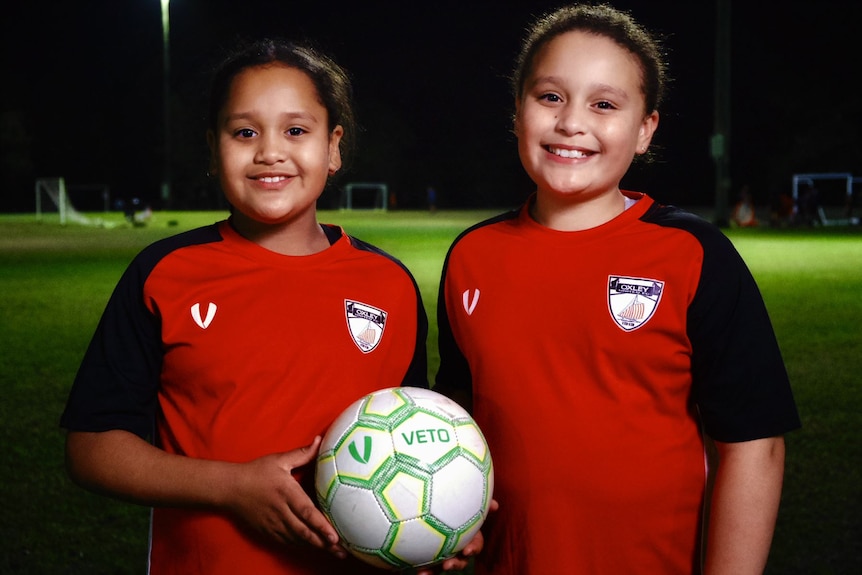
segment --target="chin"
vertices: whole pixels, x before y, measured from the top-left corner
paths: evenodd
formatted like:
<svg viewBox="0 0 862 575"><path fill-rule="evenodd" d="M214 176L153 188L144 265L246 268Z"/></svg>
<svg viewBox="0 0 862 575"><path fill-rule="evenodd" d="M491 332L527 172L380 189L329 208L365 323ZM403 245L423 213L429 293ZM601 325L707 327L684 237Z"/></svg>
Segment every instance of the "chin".
<svg viewBox="0 0 862 575"><path fill-rule="evenodd" d="M571 196L580 194L589 190L589 188L582 183L560 182L553 183L546 183L542 186L539 187L539 193L544 193L548 195L563 196Z"/></svg>

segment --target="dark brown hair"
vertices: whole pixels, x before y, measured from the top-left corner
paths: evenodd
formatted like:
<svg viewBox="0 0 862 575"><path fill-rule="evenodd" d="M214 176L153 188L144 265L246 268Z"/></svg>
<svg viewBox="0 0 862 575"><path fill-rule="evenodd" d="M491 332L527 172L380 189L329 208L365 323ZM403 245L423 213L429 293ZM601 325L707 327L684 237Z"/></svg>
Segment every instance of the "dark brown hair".
<svg viewBox="0 0 862 575"><path fill-rule="evenodd" d="M608 37L637 58L642 72L642 90L645 101L646 115L657 110L664 96L666 79L666 68L659 40L634 20L630 14L607 5L584 5L564 6L540 17L529 27L516 60L511 82L514 98L519 101L523 95L524 83L532 71L536 54L553 39L567 32L578 31Z"/></svg>

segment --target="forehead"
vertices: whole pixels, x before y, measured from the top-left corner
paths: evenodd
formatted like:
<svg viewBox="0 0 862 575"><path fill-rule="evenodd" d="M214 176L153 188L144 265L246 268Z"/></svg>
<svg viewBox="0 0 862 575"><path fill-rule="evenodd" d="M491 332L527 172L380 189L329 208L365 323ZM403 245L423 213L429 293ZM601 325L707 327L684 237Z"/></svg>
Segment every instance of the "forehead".
<svg viewBox="0 0 862 575"><path fill-rule="evenodd" d="M557 36L544 45L537 53L534 59L530 75L534 82L537 77L552 76L571 79L591 78L596 81L613 84L632 84L639 88L642 81L642 70L640 62L636 56L607 36L581 31L570 31Z"/></svg>
<svg viewBox="0 0 862 575"><path fill-rule="evenodd" d="M235 107L254 106L262 104L275 104L279 102L307 107L323 108L315 84L305 72L299 69L281 64L269 64L247 68L236 74L231 83L227 98L226 107Z"/></svg>

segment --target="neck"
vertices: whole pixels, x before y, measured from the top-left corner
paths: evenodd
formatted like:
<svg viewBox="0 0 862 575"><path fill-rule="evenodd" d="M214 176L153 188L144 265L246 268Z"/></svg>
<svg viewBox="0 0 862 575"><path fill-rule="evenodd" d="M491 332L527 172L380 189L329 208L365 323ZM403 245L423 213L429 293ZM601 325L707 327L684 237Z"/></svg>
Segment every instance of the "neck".
<svg viewBox="0 0 862 575"><path fill-rule="evenodd" d="M604 194L586 201L575 199L575 201L569 196L560 196L538 193L534 203L530 209L530 213L534 220L544 226L557 231L582 231L599 226L615 218L625 210L625 198L618 189L611 193Z"/></svg>
<svg viewBox="0 0 862 575"><path fill-rule="evenodd" d="M249 218L241 214L236 213L231 216L231 224L240 235L266 249L280 254L292 256L300 256L311 255L327 249L330 245L325 233L315 217L276 224L265 224Z"/></svg>

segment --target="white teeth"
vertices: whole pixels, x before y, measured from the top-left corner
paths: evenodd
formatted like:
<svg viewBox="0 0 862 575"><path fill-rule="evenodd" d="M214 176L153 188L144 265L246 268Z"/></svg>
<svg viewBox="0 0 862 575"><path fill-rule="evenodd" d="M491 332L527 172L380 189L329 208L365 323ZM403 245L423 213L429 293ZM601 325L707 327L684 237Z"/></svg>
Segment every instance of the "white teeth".
<svg viewBox="0 0 862 575"><path fill-rule="evenodd" d="M262 177L259 179L265 183L273 183L285 180L287 178L283 176L280 176L276 177Z"/></svg>
<svg viewBox="0 0 862 575"><path fill-rule="evenodd" d="M564 158L582 158L586 157L586 154L580 151L574 150L551 148L549 148L549 151L554 154Z"/></svg>

